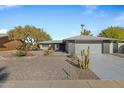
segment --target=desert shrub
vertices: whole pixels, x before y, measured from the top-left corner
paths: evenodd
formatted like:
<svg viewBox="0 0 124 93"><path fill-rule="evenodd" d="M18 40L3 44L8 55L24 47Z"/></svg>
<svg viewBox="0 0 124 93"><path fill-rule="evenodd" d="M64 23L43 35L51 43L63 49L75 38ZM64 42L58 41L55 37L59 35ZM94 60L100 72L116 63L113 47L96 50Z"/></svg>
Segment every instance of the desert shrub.
<svg viewBox="0 0 124 93"><path fill-rule="evenodd" d="M70 57L74 64L78 66L79 68L80 66L80 61L77 55L75 55L77 54L73 52L69 54L71 55L67 56Z"/></svg>
<svg viewBox="0 0 124 93"><path fill-rule="evenodd" d="M53 51L53 49L50 45L48 48L48 50Z"/></svg>
<svg viewBox="0 0 124 93"><path fill-rule="evenodd" d="M51 55L50 54L49 50L45 50L44 53L45 56Z"/></svg>
<svg viewBox="0 0 124 93"><path fill-rule="evenodd" d="M76 60L77 60L77 58L76 53L73 52L69 54L71 55L69 56L73 61Z"/></svg>
<svg viewBox="0 0 124 93"><path fill-rule="evenodd" d="M28 45L29 44L24 44L26 43L23 44L16 49L17 51L16 52L16 56L22 57L20 56L26 56L27 55Z"/></svg>
<svg viewBox="0 0 124 93"><path fill-rule="evenodd" d="M17 50L16 52L16 56L22 57L20 56L26 56L27 55L27 51L23 50Z"/></svg>
<svg viewBox="0 0 124 93"><path fill-rule="evenodd" d="M50 47L52 46L48 47L48 49L44 51L44 55L46 56L50 55L54 52L52 47Z"/></svg>

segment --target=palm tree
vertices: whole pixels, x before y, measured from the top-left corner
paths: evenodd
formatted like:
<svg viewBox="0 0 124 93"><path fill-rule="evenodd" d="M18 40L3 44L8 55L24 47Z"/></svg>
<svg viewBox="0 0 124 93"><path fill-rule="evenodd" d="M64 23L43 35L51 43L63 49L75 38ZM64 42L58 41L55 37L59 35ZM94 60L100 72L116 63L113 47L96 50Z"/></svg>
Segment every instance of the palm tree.
<svg viewBox="0 0 124 93"><path fill-rule="evenodd" d="M87 35L92 36L91 31L86 29L84 29L84 24L81 24L81 33L80 31L81 35L86 35L89 36Z"/></svg>

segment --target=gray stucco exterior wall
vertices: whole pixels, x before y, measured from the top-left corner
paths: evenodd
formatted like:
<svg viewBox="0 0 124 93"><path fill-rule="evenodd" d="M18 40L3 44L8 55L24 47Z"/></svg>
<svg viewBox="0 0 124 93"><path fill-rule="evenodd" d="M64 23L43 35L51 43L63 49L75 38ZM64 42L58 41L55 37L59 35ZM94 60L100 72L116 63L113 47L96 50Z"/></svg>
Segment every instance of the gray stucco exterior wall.
<svg viewBox="0 0 124 93"><path fill-rule="evenodd" d="M114 53L113 52L113 42L110 42L110 54Z"/></svg>
<svg viewBox="0 0 124 93"><path fill-rule="evenodd" d="M68 43L68 48L69 46L68 51L68 53L72 53L75 52L75 43Z"/></svg>
<svg viewBox="0 0 124 93"><path fill-rule="evenodd" d="M75 52L75 42L73 41L66 41L65 44L65 48L66 52L71 53Z"/></svg>

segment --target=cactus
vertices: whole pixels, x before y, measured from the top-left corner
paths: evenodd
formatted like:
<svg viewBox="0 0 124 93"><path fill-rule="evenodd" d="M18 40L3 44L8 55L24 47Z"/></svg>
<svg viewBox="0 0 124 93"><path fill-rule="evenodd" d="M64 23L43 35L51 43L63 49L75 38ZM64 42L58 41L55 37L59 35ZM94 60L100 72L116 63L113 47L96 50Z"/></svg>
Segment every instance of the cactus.
<svg viewBox="0 0 124 93"><path fill-rule="evenodd" d="M88 45L87 54L87 69L89 67L90 59L90 47Z"/></svg>
<svg viewBox="0 0 124 93"><path fill-rule="evenodd" d="M85 61L85 52L84 48L81 52L81 56L82 60L81 66L80 64L81 69L84 69Z"/></svg>
<svg viewBox="0 0 124 93"><path fill-rule="evenodd" d="M80 65L80 68L83 69L88 69L90 61L90 47L88 45L87 54L86 56L84 48L81 52L81 55L82 61Z"/></svg>

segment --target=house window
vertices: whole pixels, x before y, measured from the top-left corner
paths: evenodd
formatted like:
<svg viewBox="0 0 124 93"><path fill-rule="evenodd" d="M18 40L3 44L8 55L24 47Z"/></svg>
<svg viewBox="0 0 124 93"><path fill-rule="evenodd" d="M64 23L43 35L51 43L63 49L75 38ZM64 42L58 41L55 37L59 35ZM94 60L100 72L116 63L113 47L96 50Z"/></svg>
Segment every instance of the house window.
<svg viewBox="0 0 124 93"><path fill-rule="evenodd" d="M49 44L42 44L42 47L49 47Z"/></svg>

